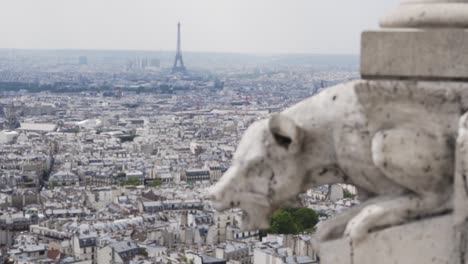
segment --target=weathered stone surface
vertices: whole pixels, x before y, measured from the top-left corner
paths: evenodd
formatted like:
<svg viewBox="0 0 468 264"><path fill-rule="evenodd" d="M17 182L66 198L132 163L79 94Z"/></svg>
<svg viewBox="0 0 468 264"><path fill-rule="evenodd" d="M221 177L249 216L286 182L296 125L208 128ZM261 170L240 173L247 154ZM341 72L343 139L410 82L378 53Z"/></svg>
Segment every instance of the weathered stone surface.
<svg viewBox="0 0 468 264"><path fill-rule="evenodd" d="M354 247L347 238L321 243L320 250L321 264L346 264L350 263L369 264L392 264L396 263L401 264L429 263L434 264L445 264L454 263L454 257L453 224L451 215L447 215L414 222L407 224L386 229L369 234L368 239Z"/></svg>
<svg viewBox="0 0 468 264"><path fill-rule="evenodd" d="M369 31L362 33L361 68L361 75L365 78L403 78L448 79L468 79L468 30L462 29L433 29L429 30L411 29L397 29L393 30Z"/></svg>
<svg viewBox="0 0 468 264"><path fill-rule="evenodd" d="M468 28L468 1L464 0L408 0L403 2L400 6L383 18L380 23L383 28L424 28L428 27L439 28L443 27L452 28Z"/></svg>
<svg viewBox="0 0 468 264"><path fill-rule="evenodd" d="M340 239L329 241L320 245L320 253L319 255L321 264L352 264L351 250L350 241L347 237L342 239Z"/></svg>
<svg viewBox="0 0 468 264"><path fill-rule="evenodd" d="M460 119L459 126L456 149L456 161L454 185L454 218L455 242L455 248L458 252L458 256L462 264L468 260L468 182L467 178L468 172L468 112Z"/></svg>

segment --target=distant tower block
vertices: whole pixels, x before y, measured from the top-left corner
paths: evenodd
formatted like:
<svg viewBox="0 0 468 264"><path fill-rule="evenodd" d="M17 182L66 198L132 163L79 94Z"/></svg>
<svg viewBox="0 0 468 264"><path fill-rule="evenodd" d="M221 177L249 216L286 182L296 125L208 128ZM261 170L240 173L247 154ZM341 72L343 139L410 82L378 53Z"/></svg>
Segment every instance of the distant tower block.
<svg viewBox="0 0 468 264"><path fill-rule="evenodd" d="M181 40L180 23L178 23L178 27L177 44L177 49L174 63L172 71L174 73L180 72L185 73L186 71L186 69L184 65L181 49Z"/></svg>
<svg viewBox="0 0 468 264"><path fill-rule="evenodd" d="M5 119L6 119L3 125L3 128L7 130L13 130L19 127L20 127L20 123L17 117L17 108L16 110L15 106L10 106L8 107L4 107Z"/></svg>

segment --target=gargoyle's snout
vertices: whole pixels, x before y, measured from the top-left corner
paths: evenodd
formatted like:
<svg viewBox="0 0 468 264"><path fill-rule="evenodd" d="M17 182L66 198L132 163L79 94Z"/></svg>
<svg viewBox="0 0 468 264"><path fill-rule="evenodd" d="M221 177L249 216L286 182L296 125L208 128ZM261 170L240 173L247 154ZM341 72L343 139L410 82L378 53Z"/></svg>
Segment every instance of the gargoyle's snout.
<svg viewBox="0 0 468 264"><path fill-rule="evenodd" d="M226 210L230 208L230 205L224 202L223 201L223 192L217 188L217 185L215 185L208 190L207 199L211 201L214 209L218 211L222 211Z"/></svg>
<svg viewBox="0 0 468 264"><path fill-rule="evenodd" d="M213 208L219 211L223 211L233 207L233 202L232 204L234 194L233 189L237 188L235 182L235 170L231 167L221 178L216 184L208 189L207 198L212 201Z"/></svg>

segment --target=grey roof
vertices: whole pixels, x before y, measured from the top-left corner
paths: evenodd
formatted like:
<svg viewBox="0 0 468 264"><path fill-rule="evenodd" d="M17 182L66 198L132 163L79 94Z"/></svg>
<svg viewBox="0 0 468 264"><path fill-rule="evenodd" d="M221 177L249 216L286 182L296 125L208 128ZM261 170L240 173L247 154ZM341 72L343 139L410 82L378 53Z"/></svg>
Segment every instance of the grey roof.
<svg viewBox="0 0 468 264"><path fill-rule="evenodd" d="M136 245L136 244L130 241L118 241L120 242L116 242L109 245L110 247L114 248L115 251L119 253L128 251L140 248Z"/></svg>
<svg viewBox="0 0 468 264"><path fill-rule="evenodd" d="M95 235L87 235L83 236L82 235L79 239L79 242L80 248L91 247L95 247L97 244L97 239Z"/></svg>
<svg viewBox="0 0 468 264"><path fill-rule="evenodd" d="M246 245L238 243L227 243L225 247L225 252L228 253L233 252L244 249L248 250L248 247Z"/></svg>
<svg viewBox="0 0 468 264"><path fill-rule="evenodd" d="M222 259L220 259L213 257L205 255L201 255L202 260L203 264L210 263L226 263L226 261Z"/></svg>
<svg viewBox="0 0 468 264"><path fill-rule="evenodd" d="M203 169L190 169L186 170L186 175L189 176L197 176L210 175L209 170Z"/></svg>
<svg viewBox="0 0 468 264"><path fill-rule="evenodd" d="M56 130L57 126L58 125L53 124L43 123L21 123L20 126L19 130L37 131L46 132L51 132Z"/></svg>

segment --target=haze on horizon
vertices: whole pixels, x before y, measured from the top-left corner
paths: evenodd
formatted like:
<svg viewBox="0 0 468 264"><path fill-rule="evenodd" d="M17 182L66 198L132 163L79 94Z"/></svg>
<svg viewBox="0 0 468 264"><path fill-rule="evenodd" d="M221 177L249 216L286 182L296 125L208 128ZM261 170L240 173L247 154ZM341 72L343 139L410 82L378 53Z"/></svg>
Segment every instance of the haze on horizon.
<svg viewBox="0 0 468 264"><path fill-rule="evenodd" d="M362 30L378 28L378 19L397 5L400 0L208 0L40 0L2 0L0 4L0 48L29 49L79 49L144 50L176 50L176 25L179 20L182 24L182 51L253 53L302 53L325 54L359 54L360 37Z"/></svg>

